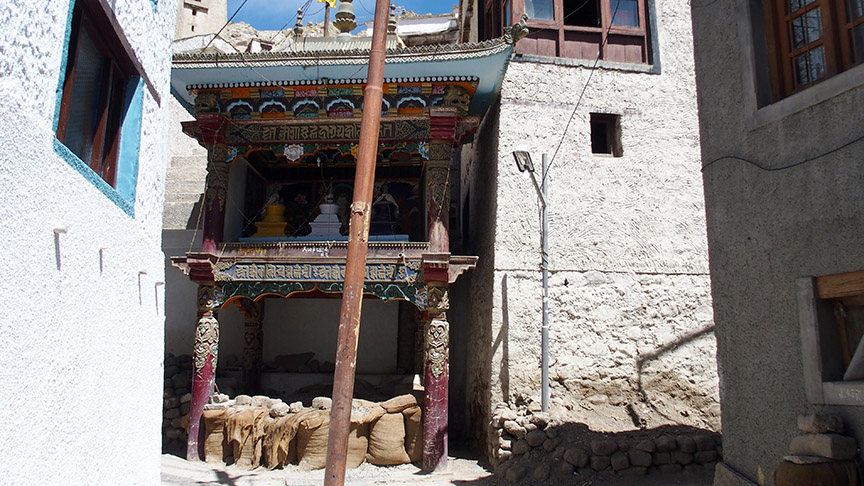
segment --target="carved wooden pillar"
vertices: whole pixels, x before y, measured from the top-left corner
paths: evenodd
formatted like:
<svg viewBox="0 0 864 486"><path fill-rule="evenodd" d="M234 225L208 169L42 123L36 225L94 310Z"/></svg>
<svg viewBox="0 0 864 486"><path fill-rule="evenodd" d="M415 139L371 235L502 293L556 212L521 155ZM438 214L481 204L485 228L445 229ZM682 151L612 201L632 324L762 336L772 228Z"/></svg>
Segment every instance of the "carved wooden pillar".
<svg viewBox="0 0 864 486"><path fill-rule="evenodd" d="M430 252L449 252L449 226L450 186L449 181L457 116L455 109L436 109L430 111L431 133L432 139L429 143L429 160L426 164L425 173L425 205L427 213L427 239L430 244Z"/></svg>
<svg viewBox="0 0 864 486"><path fill-rule="evenodd" d="M203 409L214 389L219 337L219 325L216 314L216 308L214 292L215 288L212 282L199 284L198 295L198 321L196 329L193 353L193 365L192 398L189 415L189 422L187 432L187 460L196 461L203 458L203 442L199 434L203 433L202 420Z"/></svg>
<svg viewBox="0 0 864 486"><path fill-rule="evenodd" d="M216 254L218 245L223 239L225 215L228 193L228 183L229 167L227 163L228 151L226 145L218 144L208 150L208 160L204 204L203 210L204 216L202 251Z"/></svg>
<svg viewBox="0 0 864 486"><path fill-rule="evenodd" d="M254 395L260 391L261 373L263 358L263 335L264 301L254 302L249 299L243 299L241 304L245 317L244 346L242 366L242 382L247 394Z"/></svg>
<svg viewBox="0 0 864 486"><path fill-rule="evenodd" d="M448 450L448 397L449 375L449 324L447 320L446 312L449 308L449 290L447 282L428 282L427 287L427 306L429 319L425 327L425 395L423 417L423 459L422 470L427 471L434 471L446 467Z"/></svg>

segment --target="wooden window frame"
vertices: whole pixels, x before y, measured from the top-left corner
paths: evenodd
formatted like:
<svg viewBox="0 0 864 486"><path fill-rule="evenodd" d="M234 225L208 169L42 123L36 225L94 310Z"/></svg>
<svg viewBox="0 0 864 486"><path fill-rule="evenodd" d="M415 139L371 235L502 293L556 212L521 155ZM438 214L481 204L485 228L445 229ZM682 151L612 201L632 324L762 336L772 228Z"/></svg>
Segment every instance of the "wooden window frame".
<svg viewBox="0 0 864 486"><path fill-rule="evenodd" d="M121 135L124 120L131 98L131 89L137 79L142 78L156 104L161 106L161 98L131 48L111 8L105 0L76 0L72 8L66 64L63 77L56 131L57 140L66 145L68 124L72 109L72 101L77 96L76 79L76 67L79 42L83 31L90 38L100 54L101 82L91 93L96 93L97 102L94 108L96 124L92 129L92 140L88 133L87 142L92 148L89 160L81 160L112 187L116 188L118 167L121 148Z"/></svg>
<svg viewBox="0 0 864 486"><path fill-rule="evenodd" d="M651 64L651 49L647 0L637 0L639 21L639 27L631 27L610 25L612 21L612 13L616 0L596 0L599 4L600 26L594 27L567 25L564 16L564 0L553 0L553 20L528 19L527 23L530 32L528 38L518 43L516 47L516 53L582 59L596 59L645 64ZM506 26L521 18L525 11L525 0L508 0L511 4L512 17L508 22L503 13L507 2L503 0L486 0L484 7L488 19L491 10L497 10L502 24ZM622 59L612 52L617 46L626 46L631 44L635 38L641 45L640 60ZM545 31L552 31L556 33L554 50L546 48L534 47L532 38ZM575 47L596 45L590 56L583 53L573 53ZM569 36L597 36L596 42L584 41L578 42L568 39ZM496 37L495 33L486 29L484 39ZM610 39L621 39L622 42L610 42Z"/></svg>
<svg viewBox="0 0 864 486"><path fill-rule="evenodd" d="M864 23L864 17L853 20L849 19L847 0L814 0L795 12L789 12L789 0L764 0L763 6L765 13L765 31L767 43L772 96L774 101L785 98L821 82L855 65L853 48L850 37L851 32L854 27ZM792 20L816 9L820 9L822 34L821 38L796 49L792 44ZM825 59L825 72L821 77L802 84L798 82L794 65L795 57L820 46L824 47Z"/></svg>

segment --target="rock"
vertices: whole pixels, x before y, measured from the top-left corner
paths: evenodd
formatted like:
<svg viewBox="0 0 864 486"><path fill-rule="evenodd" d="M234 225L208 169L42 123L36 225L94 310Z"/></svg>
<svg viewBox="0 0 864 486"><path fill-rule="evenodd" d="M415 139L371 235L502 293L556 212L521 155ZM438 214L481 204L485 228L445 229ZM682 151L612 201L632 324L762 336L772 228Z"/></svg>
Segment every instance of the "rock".
<svg viewBox="0 0 864 486"><path fill-rule="evenodd" d="M524 424L524 429L525 427L526 432L530 432L538 430L538 428L536 425L529 422L528 422Z"/></svg>
<svg viewBox="0 0 864 486"><path fill-rule="evenodd" d="M181 416L180 409L178 408L168 409L164 414L164 418L169 419L171 419L176 418Z"/></svg>
<svg viewBox="0 0 864 486"><path fill-rule="evenodd" d="M575 471L575 467L571 464L565 461L564 462L560 462L555 466L556 474L565 477L572 478Z"/></svg>
<svg viewBox="0 0 864 486"><path fill-rule="evenodd" d="M671 454L668 452L655 452L653 455L653 464L659 466L672 463Z"/></svg>
<svg viewBox="0 0 864 486"><path fill-rule="evenodd" d="M680 473L683 469L683 465L672 463L674 464L667 464L659 466L660 473L667 474Z"/></svg>
<svg viewBox="0 0 864 486"><path fill-rule="evenodd" d="M179 388L175 388L175 395L177 396L181 396L187 393L190 393L190 389L187 387L183 387Z"/></svg>
<svg viewBox="0 0 864 486"><path fill-rule="evenodd" d="M533 476L535 480L542 482L549 478L550 472L549 466L545 464L541 464L534 469Z"/></svg>
<svg viewBox="0 0 864 486"><path fill-rule="evenodd" d="M600 471L605 469L609 467L611 462L609 456L600 456L594 455L596 456L591 456L590 463L592 469L596 471Z"/></svg>
<svg viewBox="0 0 864 486"><path fill-rule="evenodd" d="M516 483L521 481L525 477L527 473L527 468L523 465L519 464L513 466L508 469L505 475L505 479L510 482Z"/></svg>
<svg viewBox="0 0 864 486"><path fill-rule="evenodd" d="M592 404L597 405L608 403L608 397L604 395L592 395L588 397L587 396L587 401Z"/></svg>
<svg viewBox="0 0 864 486"><path fill-rule="evenodd" d="M184 415L188 414L189 413L189 409L192 408L192 403L188 402L184 403L180 403L180 413Z"/></svg>
<svg viewBox="0 0 864 486"><path fill-rule="evenodd" d="M181 417L177 417L170 420L170 426L174 428L183 429L182 424L183 420Z"/></svg>
<svg viewBox="0 0 864 486"><path fill-rule="evenodd" d="M550 417L549 413L543 412L537 412L532 414L529 418L530 422L538 427L538 429L544 429L550 421Z"/></svg>
<svg viewBox="0 0 864 486"><path fill-rule="evenodd" d="M794 485L834 485L838 486L858 484L854 479L859 476L857 466L854 461L833 461L829 463L817 464L797 464L787 461L782 461L778 466L774 475L774 484L779 486Z"/></svg>
<svg viewBox="0 0 864 486"><path fill-rule="evenodd" d="M824 463L831 462L831 460L827 458L815 456L793 456L785 456L782 460L790 462L794 464L820 464Z"/></svg>
<svg viewBox="0 0 864 486"><path fill-rule="evenodd" d="M170 378L165 377L163 384L163 388L166 389L173 389L174 387L173 380Z"/></svg>
<svg viewBox="0 0 864 486"><path fill-rule="evenodd" d="M180 403L186 403L191 402L192 398L192 397L191 393L187 393L180 397Z"/></svg>
<svg viewBox="0 0 864 486"><path fill-rule="evenodd" d="M643 466L636 466L620 471L619 474L626 476L643 476L647 474L648 468Z"/></svg>
<svg viewBox="0 0 864 486"><path fill-rule="evenodd" d="M237 396L236 396L234 401L237 406L251 406L253 403L253 398L247 395L239 395Z"/></svg>
<svg viewBox="0 0 864 486"><path fill-rule="evenodd" d="M851 459L856 456L857 448L857 443L854 438L835 434L809 434L794 438L790 444L790 455L804 455L819 456L839 460Z"/></svg>
<svg viewBox="0 0 864 486"><path fill-rule="evenodd" d="M281 401L271 407L269 411L271 417L275 418L279 417L283 417L287 415L290 411L290 406Z"/></svg>
<svg viewBox="0 0 864 486"><path fill-rule="evenodd" d="M520 426L524 427L528 424L530 423L529 419L523 415L519 415L515 420Z"/></svg>
<svg viewBox="0 0 864 486"><path fill-rule="evenodd" d="M653 441L648 440L644 440L639 442L636 446L636 450L652 453L656 451L656 446Z"/></svg>
<svg viewBox="0 0 864 486"><path fill-rule="evenodd" d="M622 440L618 440L617 443L618 449L623 452L629 452L631 446L629 442Z"/></svg>
<svg viewBox="0 0 864 486"><path fill-rule="evenodd" d="M507 433L519 439L525 438L526 433L525 428L520 425L516 421L508 420L503 423L503 430Z"/></svg>
<svg viewBox="0 0 864 486"><path fill-rule="evenodd" d="M639 450L634 450L629 452L629 458L632 465L642 467L647 467L651 466L653 462L652 455L647 452Z"/></svg>
<svg viewBox="0 0 864 486"><path fill-rule="evenodd" d="M606 439L596 439L591 441L591 449L593 454L599 456L609 456L613 454L618 448L617 444L614 440Z"/></svg>
<svg viewBox="0 0 864 486"><path fill-rule="evenodd" d="M521 455L525 454L530 451L531 447L525 439L519 439L516 443L512 445L512 451L514 455Z"/></svg>
<svg viewBox="0 0 864 486"><path fill-rule="evenodd" d="M176 374L170 378L175 388L188 388L191 384L191 377L185 374Z"/></svg>
<svg viewBox="0 0 864 486"><path fill-rule="evenodd" d="M166 409L170 409L179 407L180 403L180 402L179 398L175 397L171 397L164 400L163 401L163 408Z"/></svg>
<svg viewBox="0 0 864 486"><path fill-rule="evenodd" d="M292 413L298 413L302 411L303 409L303 404L301 401L297 401L292 403L289 405L289 412Z"/></svg>
<svg viewBox="0 0 864 486"><path fill-rule="evenodd" d="M211 403L226 403L229 401L229 397L227 394L217 393L210 396L209 401ZM191 396L190 394L190 398L191 400Z"/></svg>
<svg viewBox="0 0 864 486"><path fill-rule="evenodd" d="M619 471L627 468L630 464L628 457L624 452L618 451L613 454L610 459L610 463L612 467L615 471Z"/></svg>
<svg viewBox="0 0 864 486"><path fill-rule="evenodd" d="M181 436L182 432L182 430L177 428L170 428L165 432L165 436L170 439L177 439Z"/></svg>
<svg viewBox="0 0 864 486"><path fill-rule="evenodd" d="M510 450L498 449L497 454L498 459L501 461L505 461L509 460L512 456L512 452Z"/></svg>
<svg viewBox="0 0 864 486"><path fill-rule="evenodd" d="M702 434L704 435L698 435L694 437L695 444L698 451L715 450L716 444L713 436Z"/></svg>
<svg viewBox="0 0 864 486"><path fill-rule="evenodd" d="M514 421L516 420L518 416L516 411L508 408L500 408L496 409L493 416L498 418L502 423L509 420Z"/></svg>
<svg viewBox="0 0 864 486"><path fill-rule="evenodd" d="M512 442L511 436L507 435L505 436L499 437L498 440L499 448L507 451L512 450L513 440Z"/></svg>
<svg viewBox="0 0 864 486"><path fill-rule="evenodd" d="M671 452L677 448L677 441L673 438L669 436L664 435L656 440L656 452Z"/></svg>
<svg viewBox="0 0 864 486"><path fill-rule="evenodd" d="M563 455L563 459L567 462L578 468L584 468L588 463L589 457L586 451L581 448L575 447L566 449Z"/></svg>
<svg viewBox="0 0 864 486"><path fill-rule="evenodd" d="M696 444L693 438L688 436L679 436L677 439L678 448L681 452L689 454L696 452Z"/></svg>
<svg viewBox="0 0 864 486"><path fill-rule="evenodd" d="M166 377L171 377L178 373L179 373L180 369L178 366L174 365L168 365L166 364L164 375Z"/></svg>
<svg viewBox="0 0 864 486"><path fill-rule="evenodd" d="M543 449L547 452L551 452L556 449L556 448L560 442L560 440L554 439L546 439L543 443L542 445Z"/></svg>
<svg viewBox="0 0 864 486"><path fill-rule="evenodd" d="M694 457L692 454L681 452L683 451L675 451L671 453L671 458L673 462L678 464L685 465L689 464L693 461Z"/></svg>
<svg viewBox="0 0 864 486"><path fill-rule="evenodd" d="M712 451L701 451L697 452L694 456L694 461L698 464L704 464L711 463L716 461L718 457L716 451L710 450ZM854 457L854 451L853 454Z"/></svg>
<svg viewBox="0 0 864 486"><path fill-rule="evenodd" d="M553 461L554 460L558 461L562 460L564 455L566 451L566 449L562 447L557 447L552 454Z"/></svg>
<svg viewBox="0 0 864 486"><path fill-rule="evenodd" d="M166 399L175 396L173 389L167 389L163 390L163 399Z"/></svg>
<svg viewBox="0 0 864 486"><path fill-rule="evenodd" d="M547 439L546 433L541 430L534 430L526 434L525 439L531 447L538 447L542 445Z"/></svg>
<svg viewBox="0 0 864 486"><path fill-rule="evenodd" d="M332 405L332 399L328 397L317 397L313 399L311 404L312 408L322 410L330 410Z"/></svg>
<svg viewBox="0 0 864 486"><path fill-rule="evenodd" d="M842 421L839 417L832 415L813 414L809 415L798 415L798 428L803 432L814 434L837 433L842 433L844 430L844 425Z"/></svg>
<svg viewBox="0 0 864 486"><path fill-rule="evenodd" d="M547 424L547 428L543 430L545 431L548 437L553 439L557 437L558 433L556 429L551 427L550 426L549 428Z"/></svg>

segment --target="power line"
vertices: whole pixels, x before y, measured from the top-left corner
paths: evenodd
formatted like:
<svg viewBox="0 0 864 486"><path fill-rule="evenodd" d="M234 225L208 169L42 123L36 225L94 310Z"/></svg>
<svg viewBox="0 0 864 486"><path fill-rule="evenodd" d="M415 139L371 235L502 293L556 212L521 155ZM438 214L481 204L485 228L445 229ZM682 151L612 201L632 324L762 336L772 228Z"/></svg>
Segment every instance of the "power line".
<svg viewBox="0 0 864 486"><path fill-rule="evenodd" d="M732 155L725 155L712 160L702 166L701 171L703 171L714 163L727 159L734 160L738 160L747 163L767 172L787 170L816 160L839 151L864 139L864 134L855 139L828 151L794 163L777 167L769 167L743 157Z"/></svg>
<svg viewBox="0 0 864 486"><path fill-rule="evenodd" d="M206 50L219 35L224 29L234 18L248 1L249 0L244 0L242 3L235 11L232 15L207 44L201 51L202 52L206 51Z"/></svg>

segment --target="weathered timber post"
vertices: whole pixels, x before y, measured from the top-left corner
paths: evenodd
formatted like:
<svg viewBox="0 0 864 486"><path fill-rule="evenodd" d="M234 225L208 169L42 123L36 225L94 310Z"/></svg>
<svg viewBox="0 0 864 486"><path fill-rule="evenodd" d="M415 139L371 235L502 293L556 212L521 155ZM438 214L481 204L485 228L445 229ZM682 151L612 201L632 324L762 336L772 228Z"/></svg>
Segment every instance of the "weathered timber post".
<svg viewBox="0 0 864 486"><path fill-rule="evenodd" d="M200 284L198 290L198 320L195 335L195 342L193 350L193 369L192 392L187 433L187 449L186 458L190 461L197 461L202 459L203 451L203 442L199 434L203 432L201 426L203 410L213 390L215 383L215 371L218 354L219 328L215 307L215 288L212 282Z"/></svg>
<svg viewBox="0 0 864 486"><path fill-rule="evenodd" d="M263 358L263 333L264 301L257 302L243 298L240 303L245 317L244 336L244 344L241 379L246 393L250 395L255 395L260 391L261 373Z"/></svg>
<svg viewBox="0 0 864 486"><path fill-rule="evenodd" d="M388 16L389 0L376 0L374 26L367 81L364 91L363 108L354 190L354 199L351 205L348 248L339 327L332 399L331 418L325 472L325 486L344 486L350 426L350 416L356 366L356 355L360 324L372 199L383 94L383 79L385 63L386 27Z"/></svg>

